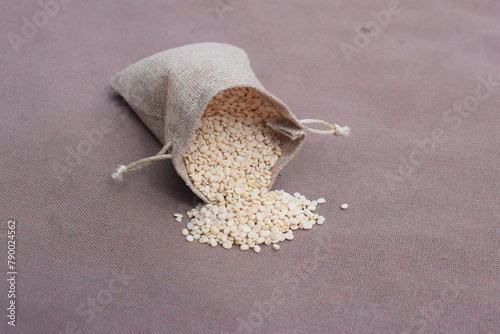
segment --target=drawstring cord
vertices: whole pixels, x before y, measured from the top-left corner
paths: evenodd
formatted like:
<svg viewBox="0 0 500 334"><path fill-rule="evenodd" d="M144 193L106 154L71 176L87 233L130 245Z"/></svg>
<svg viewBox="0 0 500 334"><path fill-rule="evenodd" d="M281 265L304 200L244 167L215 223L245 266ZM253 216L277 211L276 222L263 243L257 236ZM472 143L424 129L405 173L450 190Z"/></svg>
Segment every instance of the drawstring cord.
<svg viewBox="0 0 500 334"><path fill-rule="evenodd" d="M116 170L111 176L114 179L118 181L123 181L123 175L129 172L134 170L138 170L146 167L150 165L155 161L167 159L171 159L173 155L169 154L165 154L170 147L172 142L167 142L163 147L156 155L136 161L128 165L119 165ZM322 120L312 119L304 119L299 121L304 128L309 132L319 134L325 134L323 135L331 134L339 136L348 136L351 129L347 126L342 127L336 124L330 124ZM321 130L308 127L303 124L321 124L330 129L328 130Z"/></svg>
<svg viewBox="0 0 500 334"><path fill-rule="evenodd" d="M172 142L167 142L163 147L156 155L136 161L126 166L124 165L119 165L115 172L110 176L114 179L118 181L123 181L123 175L131 171L141 169L150 165L155 161L167 159L171 159L173 155L169 154L165 154L170 147Z"/></svg>
<svg viewBox="0 0 500 334"><path fill-rule="evenodd" d="M330 124L322 120L312 119L302 119L304 120L299 120L299 121L304 127L306 131L313 133L326 135L327 134L333 134L339 136L348 136L350 132L350 128L347 126L342 127L336 124ZM305 124L321 124L330 129L328 130L322 130L311 128L307 126L303 125Z"/></svg>

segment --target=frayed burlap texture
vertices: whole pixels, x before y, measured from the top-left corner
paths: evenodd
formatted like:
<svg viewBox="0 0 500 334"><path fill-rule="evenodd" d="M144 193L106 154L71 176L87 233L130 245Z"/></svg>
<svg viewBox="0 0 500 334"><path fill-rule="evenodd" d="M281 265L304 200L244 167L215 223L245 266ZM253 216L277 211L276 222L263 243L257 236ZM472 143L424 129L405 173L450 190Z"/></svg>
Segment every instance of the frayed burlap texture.
<svg viewBox="0 0 500 334"><path fill-rule="evenodd" d="M199 122L208 103L219 92L235 87L250 87L260 92L262 98L272 106L280 116L276 122L266 124L280 133L280 137L283 153L271 171L273 175L270 185L271 187L278 173L294 156L303 143L305 132L303 127L285 104L266 90L252 71L248 57L244 50L231 45L218 43L198 43L175 48L153 55L126 68L111 79L111 87L121 95L147 126L163 144L170 143L173 164L177 172L196 195L206 202L210 201L196 188L190 179L182 157L199 126Z"/></svg>

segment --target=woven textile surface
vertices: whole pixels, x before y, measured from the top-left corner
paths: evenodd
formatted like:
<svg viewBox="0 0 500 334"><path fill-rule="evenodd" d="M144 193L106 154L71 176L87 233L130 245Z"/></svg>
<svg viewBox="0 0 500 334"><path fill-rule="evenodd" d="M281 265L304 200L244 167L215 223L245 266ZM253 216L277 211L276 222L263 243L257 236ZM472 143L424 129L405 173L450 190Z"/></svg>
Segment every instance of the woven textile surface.
<svg viewBox="0 0 500 334"><path fill-rule="evenodd" d="M500 332L499 240L500 86L500 2L493 0L392 1L386 0L249 1L189 0L112 1L22 0L0 3L0 205L2 280L0 333L287 333L374 333L491 334ZM197 199L168 159L127 175L120 184L109 177L117 165L153 155L163 146L125 101L109 85L110 78L132 64L164 50L200 42L227 43L246 51L254 74L264 88L284 102L298 119L309 118L350 126L351 136L344 138L307 134L300 150L277 177L272 188L328 200L315 211L327 218L323 225L297 232L293 241L284 242L278 252L267 246L259 253L186 242L173 213L185 213L195 205ZM15 299L8 297L7 235L8 221L16 220ZM8 324L9 302L15 300L15 327Z"/></svg>

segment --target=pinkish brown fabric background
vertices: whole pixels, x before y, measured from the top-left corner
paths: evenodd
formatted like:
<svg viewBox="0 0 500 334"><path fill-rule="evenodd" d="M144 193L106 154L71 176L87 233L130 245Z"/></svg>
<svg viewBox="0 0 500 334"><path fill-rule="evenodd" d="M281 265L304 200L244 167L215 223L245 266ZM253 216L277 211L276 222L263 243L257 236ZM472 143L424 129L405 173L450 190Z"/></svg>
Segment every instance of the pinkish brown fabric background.
<svg viewBox="0 0 500 334"><path fill-rule="evenodd" d="M230 1L39 1L50 5L44 9L34 0L0 3L0 169L1 269L6 277L7 220L17 219L17 326L7 326L7 282L0 283L0 333L416 333L491 334L500 332L499 240L500 54L500 2L493 0L402 1L396 7L389 0L359 1L238 0ZM317 210L328 219L324 225L300 232L277 252L266 246L260 254L185 242L172 215L192 208L195 198L167 160L128 176L120 185L109 177L116 165L152 155L161 145L109 86L109 79L128 65L153 54L176 46L207 41L230 43L246 50L258 79L272 93L284 101L299 118L317 118L350 126L353 134L346 139L309 134L302 149L277 180L274 188L329 200ZM349 210L340 210L341 203L349 203Z"/></svg>

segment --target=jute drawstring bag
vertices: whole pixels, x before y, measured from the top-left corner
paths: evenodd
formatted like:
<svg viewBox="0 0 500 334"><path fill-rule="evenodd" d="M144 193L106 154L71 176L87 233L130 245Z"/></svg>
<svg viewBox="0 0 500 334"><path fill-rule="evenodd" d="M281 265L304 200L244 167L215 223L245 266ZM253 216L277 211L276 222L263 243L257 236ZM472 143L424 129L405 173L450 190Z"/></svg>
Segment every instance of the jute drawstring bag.
<svg viewBox="0 0 500 334"><path fill-rule="evenodd" d="M332 134L346 136L349 132L349 128L329 124L323 121L307 119L299 121L284 103L265 89L256 77L250 66L248 57L244 50L227 44L215 43L198 43L175 48L153 55L126 68L111 79L111 87L119 93L164 146L155 156L139 160L127 166L120 165L112 175L114 179L121 180L123 174L149 165L155 160L172 159L174 168L196 195L206 202L209 202L205 195L192 183L182 157L200 124L201 117L210 100L220 92L237 87L253 88L260 93L262 97L280 116L274 121L265 123L271 128L281 134L281 145L283 153L272 169L271 187L280 170L291 160L300 148L305 138L305 131L322 134ZM327 126L329 130L319 130L308 128L303 124L318 123ZM167 154L168 149L171 153Z"/></svg>

